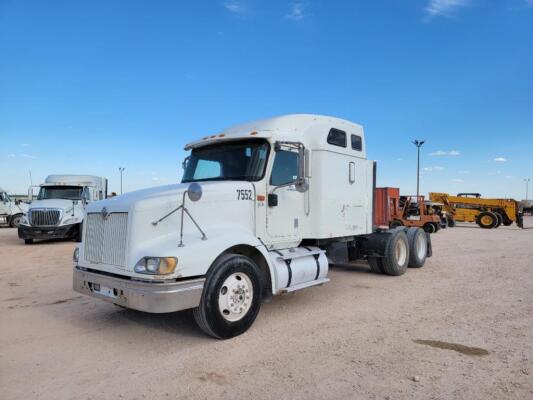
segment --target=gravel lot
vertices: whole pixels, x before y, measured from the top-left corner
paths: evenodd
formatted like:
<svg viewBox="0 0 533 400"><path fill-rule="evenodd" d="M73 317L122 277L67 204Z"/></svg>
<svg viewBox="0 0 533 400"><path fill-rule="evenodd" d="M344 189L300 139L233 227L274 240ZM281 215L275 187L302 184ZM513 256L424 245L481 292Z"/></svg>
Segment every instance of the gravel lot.
<svg viewBox="0 0 533 400"><path fill-rule="evenodd" d="M190 312L162 315L151 315L119 308L113 305L74 293L71 288L73 242L51 242L25 246L14 229L0 229L0 398L5 399L149 399L153 398L258 399L412 399L533 399L533 229L521 230L512 226L490 231L464 225L433 235L434 256L421 270L410 270L402 278L372 275L366 265L337 266L331 271L329 284L276 298L263 306L256 323L246 334L228 341L217 341L203 335L196 327Z"/></svg>

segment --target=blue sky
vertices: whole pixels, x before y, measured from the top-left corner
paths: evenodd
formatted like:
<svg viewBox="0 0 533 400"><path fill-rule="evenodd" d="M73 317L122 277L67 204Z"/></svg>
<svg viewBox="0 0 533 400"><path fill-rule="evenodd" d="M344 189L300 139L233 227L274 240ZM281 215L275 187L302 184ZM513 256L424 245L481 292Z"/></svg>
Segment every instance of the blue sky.
<svg viewBox="0 0 533 400"><path fill-rule="evenodd" d="M416 137L427 141L422 150L421 191L474 191L489 196L525 197L524 177L533 177L532 145L533 133L533 0L490 0L288 1L231 0L213 1L48 1L0 0L0 185L10 192L24 193L29 184L28 169L38 184L50 173L86 173L108 176L111 190L118 191L119 166L125 167L125 190L176 182L181 175L182 145L193 139L217 132L228 125L281 114L300 112L327 114L349 119L365 126L368 156L378 161L378 185L399 186L405 194L416 190L416 150L410 141Z"/></svg>

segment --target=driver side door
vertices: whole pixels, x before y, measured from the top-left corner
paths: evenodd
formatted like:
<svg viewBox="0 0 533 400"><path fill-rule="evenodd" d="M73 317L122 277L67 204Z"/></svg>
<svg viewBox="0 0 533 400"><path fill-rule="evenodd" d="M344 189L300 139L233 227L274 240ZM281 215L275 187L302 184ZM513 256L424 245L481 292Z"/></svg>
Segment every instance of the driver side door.
<svg viewBox="0 0 533 400"><path fill-rule="evenodd" d="M296 245L301 239L304 203L305 194L296 190L295 184L279 187L296 181L298 176L299 156L298 152L294 150L279 150L276 151L270 178L268 184L268 192L275 200L270 199L267 209L267 232L273 243L286 243L287 247ZM272 204L277 200L277 205Z"/></svg>

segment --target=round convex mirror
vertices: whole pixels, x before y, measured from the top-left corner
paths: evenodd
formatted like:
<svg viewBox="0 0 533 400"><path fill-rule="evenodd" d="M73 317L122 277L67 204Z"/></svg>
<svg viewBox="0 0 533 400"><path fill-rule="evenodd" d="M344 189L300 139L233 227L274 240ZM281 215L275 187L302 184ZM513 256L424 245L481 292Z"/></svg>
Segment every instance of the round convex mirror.
<svg viewBox="0 0 533 400"><path fill-rule="evenodd" d="M202 189L201 185L196 182L194 182L189 185L187 192L189 199L193 202L195 202L201 199L202 195Z"/></svg>

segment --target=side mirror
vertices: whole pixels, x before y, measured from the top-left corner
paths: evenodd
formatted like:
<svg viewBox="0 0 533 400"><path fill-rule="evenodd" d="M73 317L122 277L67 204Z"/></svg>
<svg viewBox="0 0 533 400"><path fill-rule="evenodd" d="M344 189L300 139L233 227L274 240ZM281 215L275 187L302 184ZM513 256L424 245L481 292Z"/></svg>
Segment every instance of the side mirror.
<svg viewBox="0 0 533 400"><path fill-rule="evenodd" d="M192 202L195 202L200 200L203 194L201 185L196 182L194 182L189 185L187 190L187 194L189 198Z"/></svg>
<svg viewBox="0 0 533 400"><path fill-rule="evenodd" d="M309 181L307 178L303 177L301 178L299 178L295 183L295 187L298 192L303 193L307 192L309 189Z"/></svg>
<svg viewBox="0 0 533 400"><path fill-rule="evenodd" d="M31 202L33 198L33 188L30 186L28 190L28 200Z"/></svg>
<svg viewBox="0 0 533 400"><path fill-rule="evenodd" d="M307 157L308 153L305 149L303 145L298 148L299 157L298 172L298 178L295 183L295 187L297 191L301 193L305 193L309 188L309 181L306 177L306 171Z"/></svg>
<svg viewBox="0 0 533 400"><path fill-rule="evenodd" d="M188 156L183 160L182 165L182 169L185 170L186 170L187 167L191 157L189 156Z"/></svg>

